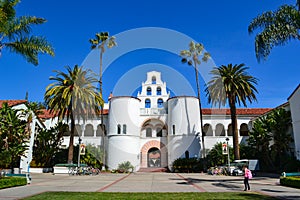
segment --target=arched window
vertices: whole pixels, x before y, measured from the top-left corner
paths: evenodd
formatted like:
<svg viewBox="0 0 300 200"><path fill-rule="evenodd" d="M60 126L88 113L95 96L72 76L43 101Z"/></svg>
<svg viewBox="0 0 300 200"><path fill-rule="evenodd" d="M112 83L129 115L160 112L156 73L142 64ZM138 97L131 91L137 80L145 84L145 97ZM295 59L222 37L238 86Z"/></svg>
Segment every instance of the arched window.
<svg viewBox="0 0 300 200"><path fill-rule="evenodd" d="M151 103L150 99L146 99L145 102L145 108L151 108Z"/></svg>
<svg viewBox="0 0 300 200"><path fill-rule="evenodd" d="M233 136L233 133L232 124L229 124L228 127L227 135L229 136Z"/></svg>
<svg viewBox="0 0 300 200"><path fill-rule="evenodd" d="M213 132L212 127L210 124L205 124L203 128L204 129L203 132L204 130L204 135L207 136L213 136Z"/></svg>
<svg viewBox="0 0 300 200"><path fill-rule="evenodd" d="M85 127L84 134L84 136L94 136L94 130L92 125L91 124L87 124Z"/></svg>
<svg viewBox="0 0 300 200"><path fill-rule="evenodd" d="M63 133L63 136L70 136L70 132L69 125L65 125L67 124L63 125L64 126L66 126L66 132Z"/></svg>
<svg viewBox="0 0 300 200"><path fill-rule="evenodd" d="M162 137L162 129L161 128L157 128L156 131L156 137Z"/></svg>
<svg viewBox="0 0 300 200"><path fill-rule="evenodd" d="M123 124L123 134L126 134L127 132L127 125L125 124Z"/></svg>
<svg viewBox="0 0 300 200"><path fill-rule="evenodd" d="M78 124L76 124L75 127L75 131L74 135L77 136L82 136L82 130L80 125Z"/></svg>
<svg viewBox="0 0 300 200"><path fill-rule="evenodd" d="M152 94L151 87L147 87L147 95L151 95Z"/></svg>
<svg viewBox="0 0 300 200"><path fill-rule="evenodd" d="M119 123L117 126L117 134L121 134L121 125Z"/></svg>
<svg viewBox="0 0 300 200"><path fill-rule="evenodd" d="M218 124L216 125L215 136L225 136L225 129L223 124Z"/></svg>
<svg viewBox="0 0 300 200"><path fill-rule="evenodd" d="M101 136L106 135L105 129L105 125L103 124L99 124L98 126L97 124L96 136Z"/></svg>
<svg viewBox="0 0 300 200"><path fill-rule="evenodd" d="M152 84L156 84L156 77L154 75L152 78Z"/></svg>
<svg viewBox="0 0 300 200"><path fill-rule="evenodd" d="M163 100L162 99L158 99L157 104L158 108L162 108L163 106Z"/></svg>
<svg viewBox="0 0 300 200"><path fill-rule="evenodd" d="M189 159L189 151L185 151L185 158L188 159Z"/></svg>
<svg viewBox="0 0 300 200"><path fill-rule="evenodd" d="M240 136L248 136L249 134L248 125L245 123L244 123L240 125Z"/></svg>
<svg viewBox="0 0 300 200"><path fill-rule="evenodd" d="M157 93L157 95L161 95L161 87L157 87L156 95Z"/></svg>
<svg viewBox="0 0 300 200"><path fill-rule="evenodd" d="M150 128L146 128L146 137L152 137L152 129Z"/></svg>

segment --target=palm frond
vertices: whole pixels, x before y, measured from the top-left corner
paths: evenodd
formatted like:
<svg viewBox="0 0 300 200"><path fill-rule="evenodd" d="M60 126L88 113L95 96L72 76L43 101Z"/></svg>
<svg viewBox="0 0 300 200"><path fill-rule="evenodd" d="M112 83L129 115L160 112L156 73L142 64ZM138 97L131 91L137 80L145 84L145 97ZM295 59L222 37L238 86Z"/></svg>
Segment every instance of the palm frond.
<svg viewBox="0 0 300 200"><path fill-rule="evenodd" d="M248 27L248 31L251 35L255 30L261 31L255 36L255 49L256 55L258 62L262 58L266 59L270 53L273 47L278 46L284 45L288 42L293 39L300 39L299 31L300 25L300 14L298 10L294 6L284 5L277 10L273 12L274 11L269 11L264 13L253 19Z"/></svg>
<svg viewBox="0 0 300 200"><path fill-rule="evenodd" d="M211 80L207 84L205 89L206 95L210 104L221 106L225 106L230 97L232 97L236 103L241 104L247 106L246 100L251 103L256 100L256 96L257 90L254 85L257 84L257 79L249 75L246 71L248 68L244 64L234 65L230 64L226 66L224 65L217 68L216 67L210 72L213 76Z"/></svg>
<svg viewBox="0 0 300 200"><path fill-rule="evenodd" d="M69 120L70 115L74 115L74 118L84 120L96 114L100 114L100 106L104 103L101 96L97 93L97 89L94 85L98 81L89 71L83 70L83 68L76 65L73 69L68 66L65 67L68 73L56 71L57 75L55 77L51 77L51 80L57 81L49 85L46 89L45 97L45 101L49 107L51 111L58 113L60 119L67 117Z"/></svg>
<svg viewBox="0 0 300 200"><path fill-rule="evenodd" d="M46 39L42 37L32 36L30 37L21 38L13 42L5 43L4 45L11 51L20 54L26 58L28 62L35 64L33 65L38 65L38 54L41 53L45 54L46 53L52 56L54 56L54 51L52 47L47 41Z"/></svg>

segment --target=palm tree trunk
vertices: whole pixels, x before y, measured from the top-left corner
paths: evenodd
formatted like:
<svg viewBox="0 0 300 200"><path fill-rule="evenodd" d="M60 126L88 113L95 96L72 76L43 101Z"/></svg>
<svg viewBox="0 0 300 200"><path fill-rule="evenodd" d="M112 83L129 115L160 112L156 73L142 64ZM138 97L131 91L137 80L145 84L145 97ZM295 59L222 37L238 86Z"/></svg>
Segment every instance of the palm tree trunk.
<svg viewBox="0 0 300 200"><path fill-rule="evenodd" d="M198 69L195 58L194 60L194 64L195 72L196 81L197 91L197 95L199 102L200 119L201 133L202 152L202 158L205 158L206 157L205 150L204 136L203 121L202 108L201 103L200 90L198 74Z"/></svg>
<svg viewBox="0 0 300 200"><path fill-rule="evenodd" d="M236 160L240 159L239 143L238 130L237 123L236 110L235 99L231 97L229 97L229 103L231 116L231 120L233 133L233 141L234 159Z"/></svg>
<svg viewBox="0 0 300 200"><path fill-rule="evenodd" d="M104 120L103 113L103 109L104 111L102 104L100 110L101 114L100 112L101 121L101 125L102 135L101 142L103 150L102 162L103 166L102 168L105 169L106 162L105 161L106 157L105 146L105 140L104 142L105 136L105 131L103 122ZM103 99L102 81L102 72L103 68L102 70L103 64L102 65L103 60L103 57L104 47L101 47L100 54L100 77L99 81L100 87L100 94ZM101 44L104 45L104 44L105 43Z"/></svg>
<svg viewBox="0 0 300 200"><path fill-rule="evenodd" d="M69 145L68 158L68 162L69 164L73 163L73 158L74 142L75 126L75 122L73 114L73 111L70 116L71 121L71 125L70 138Z"/></svg>

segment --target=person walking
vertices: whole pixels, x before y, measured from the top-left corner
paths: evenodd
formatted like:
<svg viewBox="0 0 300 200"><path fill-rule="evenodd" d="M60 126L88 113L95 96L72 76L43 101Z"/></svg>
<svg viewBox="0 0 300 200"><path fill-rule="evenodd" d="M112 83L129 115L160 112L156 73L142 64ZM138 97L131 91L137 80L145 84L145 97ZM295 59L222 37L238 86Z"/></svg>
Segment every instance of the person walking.
<svg viewBox="0 0 300 200"><path fill-rule="evenodd" d="M243 168L244 172L244 191L250 190L249 178L250 180L252 177L251 169L250 171L248 168L249 167L245 165Z"/></svg>

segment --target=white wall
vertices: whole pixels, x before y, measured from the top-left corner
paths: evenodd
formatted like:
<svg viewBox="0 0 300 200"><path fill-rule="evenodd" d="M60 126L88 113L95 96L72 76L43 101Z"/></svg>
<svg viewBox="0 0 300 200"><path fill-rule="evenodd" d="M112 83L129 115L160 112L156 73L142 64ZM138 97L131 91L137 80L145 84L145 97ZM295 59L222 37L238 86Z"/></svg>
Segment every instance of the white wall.
<svg viewBox="0 0 300 200"><path fill-rule="evenodd" d="M299 161L300 159L300 88L299 86L289 99L291 113L293 130L294 135L295 151L296 156Z"/></svg>
<svg viewBox="0 0 300 200"><path fill-rule="evenodd" d="M117 169L119 164L124 162L126 161L130 161L132 165L133 165L135 170L139 170L140 166L140 144L139 137L130 136L122 135L116 135L114 136L109 136L109 138L107 150L108 153L107 158L107 164L110 170L111 169Z"/></svg>

